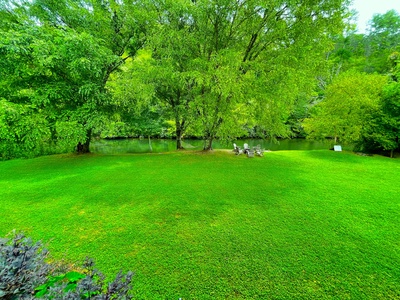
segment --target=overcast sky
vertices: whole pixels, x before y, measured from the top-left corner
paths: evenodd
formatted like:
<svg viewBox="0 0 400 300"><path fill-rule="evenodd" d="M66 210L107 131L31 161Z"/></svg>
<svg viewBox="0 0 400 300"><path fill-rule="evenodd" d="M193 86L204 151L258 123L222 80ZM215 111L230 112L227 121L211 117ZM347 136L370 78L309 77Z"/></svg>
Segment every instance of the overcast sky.
<svg viewBox="0 0 400 300"><path fill-rule="evenodd" d="M377 13L381 14L385 13L389 10L394 9L400 14L400 0L353 0L353 4L352 8L358 11L358 19L357 24L358 32L364 33L367 26L367 22L372 19L373 14Z"/></svg>

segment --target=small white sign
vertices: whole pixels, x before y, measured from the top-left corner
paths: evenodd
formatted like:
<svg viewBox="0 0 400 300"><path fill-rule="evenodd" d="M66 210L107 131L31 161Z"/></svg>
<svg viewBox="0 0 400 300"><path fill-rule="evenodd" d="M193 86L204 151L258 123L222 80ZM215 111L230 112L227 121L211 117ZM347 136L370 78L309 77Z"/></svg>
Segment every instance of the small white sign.
<svg viewBox="0 0 400 300"><path fill-rule="evenodd" d="M336 151L341 152L342 151L342 147L339 145L334 145L334 151Z"/></svg>

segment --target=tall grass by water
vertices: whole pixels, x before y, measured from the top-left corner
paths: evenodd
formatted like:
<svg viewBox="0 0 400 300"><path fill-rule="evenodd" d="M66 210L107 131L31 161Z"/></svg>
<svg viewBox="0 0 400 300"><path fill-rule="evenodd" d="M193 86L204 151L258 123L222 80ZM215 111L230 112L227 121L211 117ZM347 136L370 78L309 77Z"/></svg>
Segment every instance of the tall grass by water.
<svg viewBox="0 0 400 300"><path fill-rule="evenodd" d="M134 289L137 299L400 299L400 229L398 225L400 214L400 161L383 157L365 157L346 152L340 153L329 151L280 151L267 153L262 157L249 158L234 155L230 152L218 151L212 153L194 152L175 152L164 154L114 155L88 155L84 156L62 155L0 162L0 237L15 229L46 243L54 258L74 262L88 256L93 257L102 271L110 275L121 269L135 271Z"/></svg>

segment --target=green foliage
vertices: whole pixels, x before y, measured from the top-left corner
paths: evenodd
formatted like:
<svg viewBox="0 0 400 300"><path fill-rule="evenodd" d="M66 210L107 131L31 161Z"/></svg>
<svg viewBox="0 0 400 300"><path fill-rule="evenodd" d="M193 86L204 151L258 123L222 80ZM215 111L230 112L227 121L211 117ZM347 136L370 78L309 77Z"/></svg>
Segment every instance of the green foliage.
<svg viewBox="0 0 400 300"><path fill-rule="evenodd" d="M86 131L84 126L77 121L56 121L55 126L55 132L56 134L55 139L56 147L62 152L73 152L74 148L77 144L86 140Z"/></svg>
<svg viewBox="0 0 400 300"><path fill-rule="evenodd" d="M14 234L12 239L0 239L0 297L6 300L42 298L55 300L60 299L122 299L127 300L132 298L131 292L132 286L131 287L133 273L129 272L126 274L119 273L112 282L107 283L103 274L95 268L93 260L87 258L83 266L84 272L69 271L62 273L53 265L46 262L48 255L48 251L44 248L40 242L33 243L31 239L26 237L22 234Z"/></svg>
<svg viewBox="0 0 400 300"><path fill-rule="evenodd" d="M328 85L332 79L340 73L351 70L360 72L386 74L389 72L391 67L387 60L388 56L395 51L399 51L399 46L398 42L400 35L400 16L395 10L391 10L383 14L375 14L370 21L367 34L360 34L352 30L342 33L334 38L335 44L335 48L329 55L329 63L331 68L330 77L326 78Z"/></svg>
<svg viewBox="0 0 400 300"><path fill-rule="evenodd" d="M396 92L398 53L398 41L400 34L400 16L396 11L392 10L384 14L376 14L370 22L368 34L359 34L351 31L337 37L334 51L329 55L330 73L320 77L319 92L319 100L323 102L314 107L313 118L304 121L311 138L338 137L340 136L349 142L355 143L355 150L370 152L378 152L390 150L393 156L393 151L398 148L397 135L398 129L395 116L397 96ZM357 83L357 74L351 84L349 79L351 72L355 73L359 72L376 73L389 75L394 82L384 87L379 84L372 83L376 92L368 91L366 84ZM358 88L363 85L367 93L375 94L375 103L365 111L365 93ZM339 84L343 80L343 91L342 100L338 97L334 102L332 98L332 90L337 89L336 93L340 97ZM373 77L364 79L374 81ZM333 102L336 107L328 103ZM354 107L348 103L355 103ZM342 120L336 117L342 116ZM336 131L342 132L337 135Z"/></svg>
<svg viewBox="0 0 400 300"><path fill-rule="evenodd" d="M165 122L161 116L160 111L156 111L158 110L154 108L152 110L142 111L139 117L137 117L130 120L133 124L136 135L151 137L149 136L161 136L165 128Z"/></svg>
<svg viewBox="0 0 400 300"><path fill-rule="evenodd" d="M319 17L311 19L308 11L316 9L310 2L298 6L288 2L284 7L270 1L251 3L247 8L239 3L228 5L221 0L220 6L204 9L211 20L202 22L203 30L211 33L205 37L209 51L205 53L204 61L208 63L212 80L205 81L207 85L205 90L209 97L202 103L206 118L202 117L206 135L214 136L223 135L223 124L232 131L240 127L233 117L237 111L247 106L239 118L250 124L255 122L266 136L288 136L289 132L285 123L293 108L296 99L301 93L309 95L315 84L314 79L316 69L321 68L322 54L330 47L326 36L327 32L333 33L340 28L344 11L338 2L320 5L316 10ZM212 75L212 70L222 69L226 73L219 77ZM225 22L222 16L235 15L232 24ZM330 15L332 23L325 22L324 16ZM207 54L217 58L215 62L208 59ZM229 78L229 83L225 85L225 78ZM313 34L306 34L312 30ZM250 113L245 117L243 113ZM312 36L317 39L308 39Z"/></svg>
<svg viewBox="0 0 400 300"><path fill-rule="evenodd" d="M2 58L0 65L0 95L10 102L31 105L43 112L48 123L49 130L54 132L56 127L62 128L55 122L70 123L69 127L78 126L64 137L60 136L65 130L52 134L52 138L60 138L62 148L68 149L71 145L65 145L66 141L77 142L77 146L85 144L87 146L77 148L88 151L92 130L100 125L109 110L110 96L105 86L110 76L114 72L130 57L134 56L144 42L145 38L142 33L150 26L146 16L145 3L134 5L122 2L106 1L93 1L79 2L67 0L58 2L41 0L10 4L0 7L2 14L12 21L10 26L2 22L0 28L0 51ZM82 137L82 127L86 135Z"/></svg>
<svg viewBox="0 0 400 300"><path fill-rule="evenodd" d="M35 288L35 296L39 298L43 296L48 293L49 288L53 288L56 284L61 284L62 281L66 282L66 285L63 291L65 292L74 291L76 290L77 286L77 282L86 277L84 274L73 271L61 275L55 276L50 276L50 277L46 283Z"/></svg>
<svg viewBox="0 0 400 300"><path fill-rule="evenodd" d="M298 137L306 137L303 126L302 122L305 118L309 117L309 112L311 103L310 102L315 98L313 97L310 98L308 95L300 95L296 100L294 107L290 115L287 120L286 124L289 128L289 129L293 136Z"/></svg>
<svg viewBox="0 0 400 300"><path fill-rule="evenodd" d="M138 137L142 136L149 137L162 137L160 138L170 137L169 130L170 125L165 121L161 110L155 106L151 107L142 107L139 113L137 111L130 114L126 113L121 115L117 114L113 116L110 120L105 120L101 127L98 128L99 134L101 138L119 138Z"/></svg>
<svg viewBox="0 0 400 300"><path fill-rule="evenodd" d="M340 73L348 70L387 73L394 60L386 57L398 49L400 16L394 11L372 17L368 34L363 35L348 31L343 35L344 21L348 14L348 0L325 1L321 0L301 3L261 1L234 2L223 0L211 1L166 1L150 0L131 3L124 1L84 1L63 0L56 3L50 0L36 0L19 2L4 2L0 7L1 20L0 25L0 94L2 98L0 151L3 159L22 156L29 157L49 153L77 150L88 151L92 135L106 136L155 135L165 132L164 120L173 120L178 149L182 147L181 138L189 133L206 139L205 149L211 149L213 139L231 140L236 137L250 134L265 137L290 137L293 133L302 134L301 120L309 114L308 106L313 101L331 97L336 81L327 89ZM360 139L360 120L350 120L354 127L345 129L348 141ZM388 127L382 116L375 115L376 126ZM326 62L326 54L332 47L332 41L337 43ZM336 135L330 131L319 136ZM19 112L11 117L12 108ZM320 97L315 99L315 90Z"/></svg>
<svg viewBox="0 0 400 300"><path fill-rule="evenodd" d="M349 71L364 72L371 74L377 73L381 74L385 74L389 73L392 66L390 60L386 59L398 50L399 52L399 48L398 42L400 34L400 16L396 11L392 10L382 14L375 14L369 23L369 28L367 34L361 34L357 33L352 29L346 31L334 37L335 47L328 55L328 63L330 67L330 72L319 77L320 89L319 93L323 95L327 85L328 85L341 73Z"/></svg>
<svg viewBox="0 0 400 300"><path fill-rule="evenodd" d="M47 250L45 250L40 242L35 243L30 239L21 234L15 234L12 239L0 239L0 298L7 300L20 299L31 299L33 295L33 291L35 287L41 284L46 280L46 276L50 270L50 266L45 261L48 254Z"/></svg>
<svg viewBox="0 0 400 300"><path fill-rule="evenodd" d="M83 273L73 271L54 276L50 275L48 280L46 283L35 288L35 298L55 299L91 299L95 300L108 299L115 299L128 300L133 298L131 291L132 287L132 279L133 273L129 272L126 274L118 273L113 282L106 283L104 275L96 269L95 270L93 260L87 259L83 265L84 271Z"/></svg>
<svg viewBox="0 0 400 300"><path fill-rule="evenodd" d="M387 82L387 77L379 75L370 75L354 72L347 72L338 76L326 90L326 98L314 107L311 117L304 120L304 127L309 138L323 139L324 138L334 138L335 142L339 141L342 143L356 143L362 140L365 133L364 129L368 124L373 116L379 109L379 103L383 87Z"/></svg>
<svg viewBox="0 0 400 300"><path fill-rule="evenodd" d="M99 136L102 138L124 138L133 137L135 136L134 129L126 123L122 121L118 121L110 120L110 121L106 123L100 128L98 128L99 130Z"/></svg>
<svg viewBox="0 0 400 300"><path fill-rule="evenodd" d="M370 122L366 126L365 131L366 133L363 139L359 144L359 148L360 148L369 152L374 152L383 150L386 151L390 151L390 156L393 157L393 152L400 148L399 138L400 132L400 86L399 82L391 82L384 87L382 97L380 103L380 108L371 118Z"/></svg>
<svg viewBox="0 0 400 300"><path fill-rule="evenodd" d="M38 32L36 28L27 26L26 32L21 35L21 29L10 31L3 35L0 42L6 60L12 64L9 68L0 66L0 74L9 72L6 80L2 85L7 101L16 105L24 105L32 108L30 112L33 119L43 118L42 126L35 126L37 122L33 122L25 117L27 131L36 132L36 128L50 132L62 128L55 123L59 121L66 123L78 124L78 128L83 125L88 130L93 127L99 115L94 105L102 99L102 94L95 82L101 80L98 67L105 62L96 59L107 55L95 47L96 43L86 34L80 35L68 30L64 31L46 28L42 28L42 32ZM56 134L64 143L74 134L73 130L64 137L59 136L66 131L62 130ZM30 155L29 151L13 152L13 156ZM82 136L78 134L73 138L82 141ZM88 55L92 58L90 62L84 58ZM53 139L56 135L52 134L49 138ZM37 143L41 143L41 139L36 139ZM11 44L15 48L9 48ZM83 141L87 140L85 135ZM34 154L44 154L40 152Z"/></svg>
<svg viewBox="0 0 400 300"><path fill-rule="evenodd" d="M371 73L373 72L386 73L390 70L390 66L387 61L387 58L392 52L400 50L399 40L400 36L400 14L393 10L391 10L383 14L375 14L369 24L369 32L367 37L366 54L367 58L366 71Z"/></svg>
<svg viewBox="0 0 400 300"><path fill-rule="evenodd" d="M342 27L342 19L346 12L347 1L314 2L298 4L289 2L282 6L280 2L262 1L249 1L243 6L241 2L213 1L153 1L158 15L155 30L149 38L147 53L151 54L149 71L140 73L130 70L154 88L154 96L165 104L175 122L178 149L181 137L188 131L197 133L207 140L205 148L210 149L214 138L230 139L245 134L243 128L258 125L264 135L273 136L288 136L288 129L285 123L299 94L310 94L315 84L314 77L315 71L321 68L324 61L324 53L330 46L330 34L340 32Z"/></svg>
<svg viewBox="0 0 400 300"><path fill-rule="evenodd" d="M5 100L0 100L0 160L7 159L20 156L31 157L47 153L51 137L51 133L49 129L48 121L44 113L35 109L29 105L12 103Z"/></svg>
<svg viewBox="0 0 400 300"><path fill-rule="evenodd" d="M348 71L353 70L361 72L365 72L366 64L366 44L367 40L365 35L352 32L345 35L339 35L336 39L335 47L331 54L329 58L331 66L331 76L334 77L340 73Z"/></svg>

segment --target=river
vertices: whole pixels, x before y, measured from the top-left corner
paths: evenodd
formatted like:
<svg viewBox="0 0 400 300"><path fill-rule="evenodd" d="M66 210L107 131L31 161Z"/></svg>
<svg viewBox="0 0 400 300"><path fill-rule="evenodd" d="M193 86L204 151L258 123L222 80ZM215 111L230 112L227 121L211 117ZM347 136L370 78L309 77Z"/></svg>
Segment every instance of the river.
<svg viewBox="0 0 400 300"><path fill-rule="evenodd" d="M124 139L108 140L104 139L102 140L96 140L91 143L91 150L93 153L106 154L142 153L154 152L159 153L177 150L176 149L176 141L172 139L151 139L151 146L152 150L151 152L148 139ZM251 147L259 145L266 150L276 151L281 150L314 150L329 149L331 145L330 141L312 141L304 139L288 139L280 140L276 143L270 140L254 139L235 140L235 143L242 148L245 142ZM183 145L187 150L202 150L204 143L202 140L184 140ZM213 149L233 149L233 143L228 144L217 141L213 142Z"/></svg>

